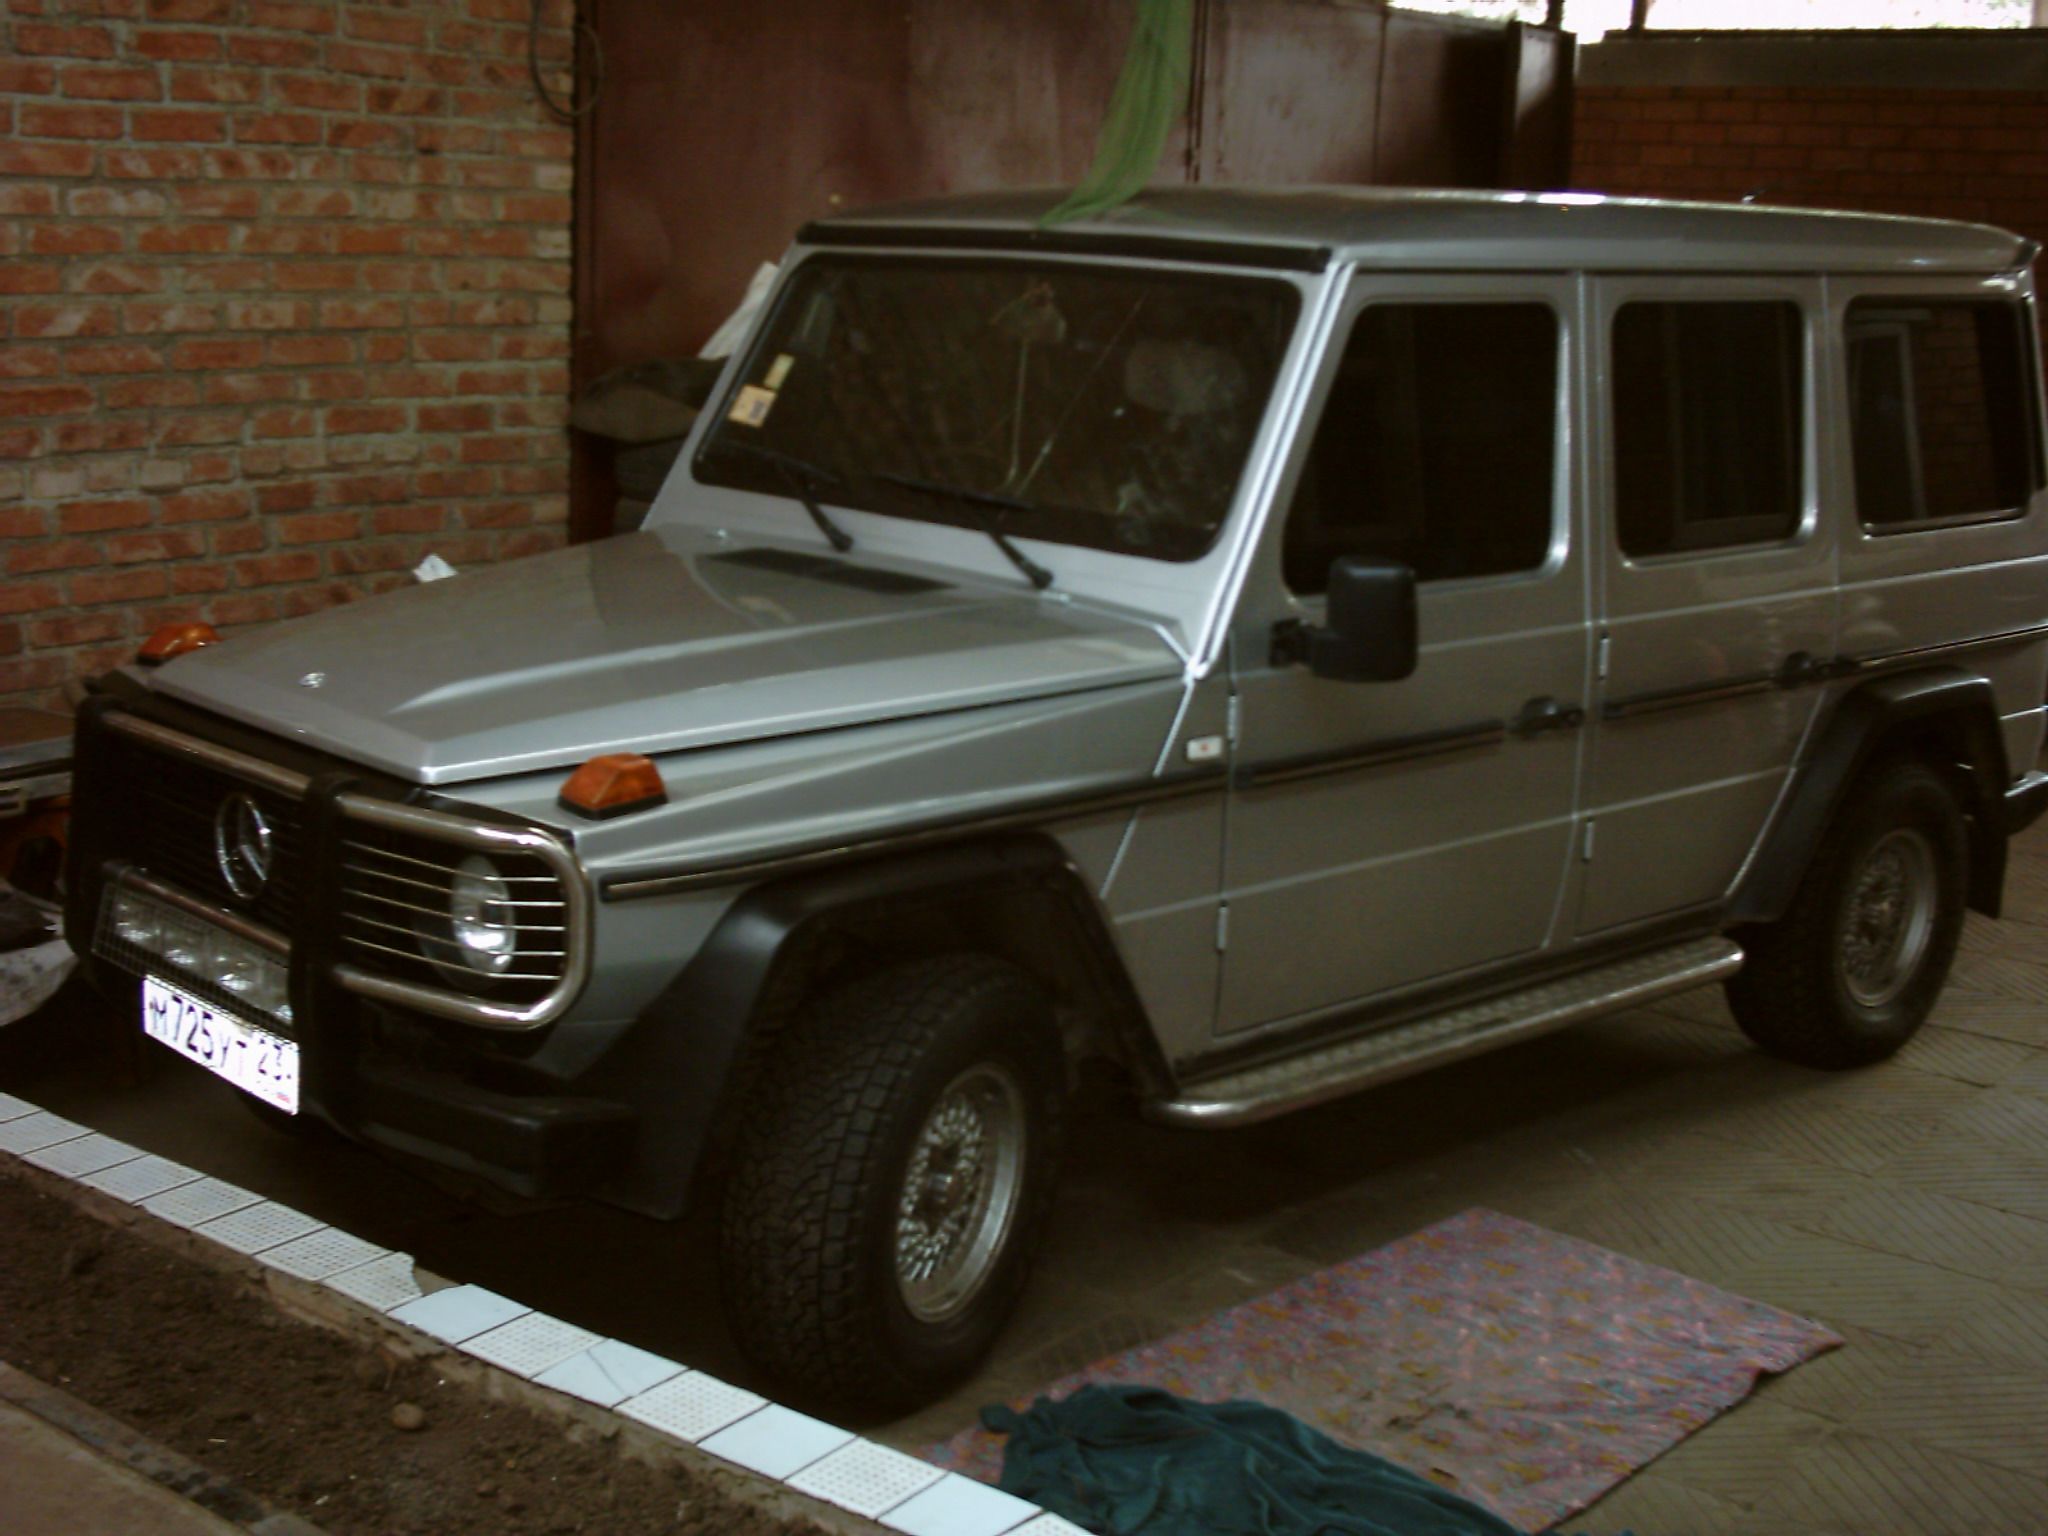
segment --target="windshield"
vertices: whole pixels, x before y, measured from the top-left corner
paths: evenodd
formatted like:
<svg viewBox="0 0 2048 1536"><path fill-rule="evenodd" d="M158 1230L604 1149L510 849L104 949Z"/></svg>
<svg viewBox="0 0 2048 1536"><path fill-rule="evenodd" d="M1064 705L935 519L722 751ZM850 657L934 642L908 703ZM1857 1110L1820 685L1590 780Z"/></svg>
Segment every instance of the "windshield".
<svg viewBox="0 0 2048 1536"><path fill-rule="evenodd" d="M980 258L903 259L821 256L798 267L694 464L699 481L789 496L791 462L805 466L814 491L841 506L1167 560L1193 560L1210 546L1228 508L1299 306L1294 289L1277 280Z"/></svg>

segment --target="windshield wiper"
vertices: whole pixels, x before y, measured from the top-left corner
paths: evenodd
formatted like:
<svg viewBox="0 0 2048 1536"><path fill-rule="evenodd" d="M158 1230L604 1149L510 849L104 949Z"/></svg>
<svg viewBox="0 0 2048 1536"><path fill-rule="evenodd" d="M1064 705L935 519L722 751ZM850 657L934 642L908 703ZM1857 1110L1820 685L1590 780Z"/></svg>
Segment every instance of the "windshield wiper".
<svg viewBox="0 0 2048 1536"><path fill-rule="evenodd" d="M919 493L1007 511L1032 513L1038 510L1034 504L1021 498L949 485L942 482L885 471L877 471L873 478ZM1019 549L1002 530L988 523L976 523L978 530L988 535L1007 558L1040 590L1048 588L1054 580L1053 574Z"/></svg>
<svg viewBox="0 0 2048 1536"><path fill-rule="evenodd" d="M854 548L854 539L827 515L818 501L814 487L819 484L844 484L842 477L802 457L754 443L725 439L718 442L715 450L751 457L775 466L812 520L837 552L844 553Z"/></svg>

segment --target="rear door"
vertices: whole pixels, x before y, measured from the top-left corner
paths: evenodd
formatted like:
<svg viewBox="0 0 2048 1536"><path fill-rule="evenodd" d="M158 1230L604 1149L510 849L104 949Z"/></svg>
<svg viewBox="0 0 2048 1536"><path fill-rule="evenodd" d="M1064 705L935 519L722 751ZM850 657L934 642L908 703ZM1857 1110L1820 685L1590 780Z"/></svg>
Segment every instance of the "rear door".
<svg viewBox="0 0 2048 1536"><path fill-rule="evenodd" d="M1822 663L1836 655L1835 542L1819 514L1818 465L1830 438L1819 402L1820 279L1686 279L1645 277L1606 278L1594 285L1595 338L1606 386L1594 409L1600 509L1598 687L1581 855L1586 865L1577 925L1581 936L1609 935L1709 907L1728 893L1767 822L1819 703Z"/></svg>

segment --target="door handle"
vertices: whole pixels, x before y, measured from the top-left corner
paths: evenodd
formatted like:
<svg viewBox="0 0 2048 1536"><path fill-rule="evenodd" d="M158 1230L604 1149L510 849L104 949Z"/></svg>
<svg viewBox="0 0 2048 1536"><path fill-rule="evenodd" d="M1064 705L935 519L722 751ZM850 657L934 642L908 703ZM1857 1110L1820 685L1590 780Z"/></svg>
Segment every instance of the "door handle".
<svg viewBox="0 0 2048 1536"><path fill-rule="evenodd" d="M1830 660L1817 657L1806 651L1795 651L1784 660L1774 678L1779 687L1790 688L1826 681L1844 674L1846 669L1840 659Z"/></svg>
<svg viewBox="0 0 2048 1536"><path fill-rule="evenodd" d="M1517 735L1531 736L1547 731L1572 729L1581 725L1585 718L1585 711L1577 706L1565 705L1549 695L1527 700L1509 728Z"/></svg>

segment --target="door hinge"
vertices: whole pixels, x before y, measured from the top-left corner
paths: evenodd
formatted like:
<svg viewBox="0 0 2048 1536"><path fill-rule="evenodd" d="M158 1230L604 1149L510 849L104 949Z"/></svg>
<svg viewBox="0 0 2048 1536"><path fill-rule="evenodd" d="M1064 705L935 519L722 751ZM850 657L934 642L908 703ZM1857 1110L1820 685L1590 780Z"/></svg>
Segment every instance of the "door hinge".
<svg viewBox="0 0 2048 1536"><path fill-rule="evenodd" d="M1582 846L1581 857L1583 862L1590 863L1594 856L1596 822L1590 819L1583 824Z"/></svg>
<svg viewBox="0 0 2048 1536"><path fill-rule="evenodd" d="M1215 948L1220 953L1227 950L1229 931L1229 909L1226 902L1218 907L1215 943Z"/></svg>

